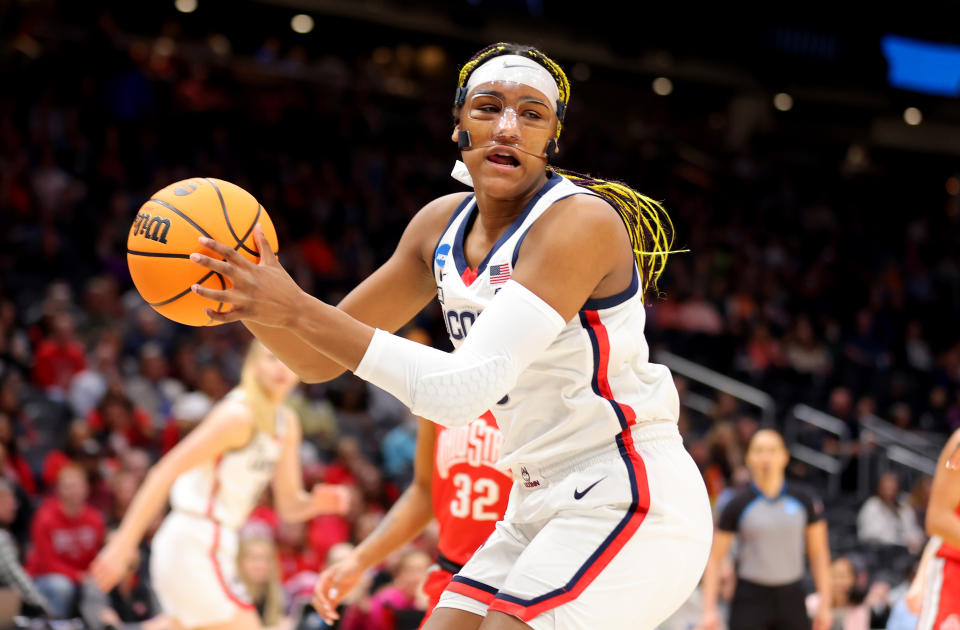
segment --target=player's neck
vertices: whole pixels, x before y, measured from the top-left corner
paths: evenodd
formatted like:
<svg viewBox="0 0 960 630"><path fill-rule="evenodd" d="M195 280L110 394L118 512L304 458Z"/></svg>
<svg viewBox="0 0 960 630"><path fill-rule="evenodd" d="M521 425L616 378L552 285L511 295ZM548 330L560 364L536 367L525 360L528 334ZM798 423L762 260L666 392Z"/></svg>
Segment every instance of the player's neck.
<svg viewBox="0 0 960 630"><path fill-rule="evenodd" d="M778 496L782 490L785 479L783 475L776 475L766 479L759 479L755 480L754 484L761 493L770 498Z"/></svg>
<svg viewBox="0 0 960 630"><path fill-rule="evenodd" d="M518 197L509 199L496 198L486 193L481 185L474 190L479 213L475 226L494 241L524 210L533 198L547 183L546 173L542 178L538 177L528 190Z"/></svg>

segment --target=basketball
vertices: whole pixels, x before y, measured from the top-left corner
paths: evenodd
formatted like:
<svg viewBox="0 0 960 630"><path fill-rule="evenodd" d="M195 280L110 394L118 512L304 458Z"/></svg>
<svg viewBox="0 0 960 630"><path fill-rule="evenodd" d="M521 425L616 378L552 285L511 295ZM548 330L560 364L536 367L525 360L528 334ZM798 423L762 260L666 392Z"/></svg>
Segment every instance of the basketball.
<svg viewBox="0 0 960 630"><path fill-rule="evenodd" d="M230 288L230 281L222 275L198 265L189 259L190 253L199 252L212 257L218 257L214 252L200 246L197 238L205 236L232 247L248 260L258 263L259 257L252 230L258 222L273 250L277 251L276 231L266 211L250 193L232 183L212 178L192 178L171 184L157 192L140 208L133 222L127 241L127 262L133 282L143 299L159 313L174 321L191 326L205 326L217 324L203 312L207 306L221 312L230 309L230 304L214 302L193 293L189 288L194 284L216 289Z"/></svg>

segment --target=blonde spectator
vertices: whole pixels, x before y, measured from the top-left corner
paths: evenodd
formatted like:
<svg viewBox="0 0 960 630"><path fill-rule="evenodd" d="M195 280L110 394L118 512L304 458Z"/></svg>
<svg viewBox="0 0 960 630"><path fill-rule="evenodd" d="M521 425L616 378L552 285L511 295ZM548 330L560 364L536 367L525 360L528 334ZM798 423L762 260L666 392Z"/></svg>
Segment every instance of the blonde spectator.
<svg viewBox="0 0 960 630"><path fill-rule="evenodd" d="M280 581L276 549L273 539L261 534L254 534L240 540L238 555L238 576L243 583L251 601L255 606L265 628L292 628L292 619L285 615L286 601L286 594Z"/></svg>

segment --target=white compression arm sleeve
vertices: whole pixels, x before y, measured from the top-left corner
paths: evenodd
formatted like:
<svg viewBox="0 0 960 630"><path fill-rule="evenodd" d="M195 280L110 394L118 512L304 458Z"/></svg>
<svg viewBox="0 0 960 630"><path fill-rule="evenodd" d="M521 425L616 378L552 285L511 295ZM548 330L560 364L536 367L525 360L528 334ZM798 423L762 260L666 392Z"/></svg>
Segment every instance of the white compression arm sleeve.
<svg viewBox="0 0 960 630"><path fill-rule="evenodd" d="M459 426L470 422L488 410L515 386L519 376L553 341L565 325L562 317L550 306L522 285L510 279L477 319L461 347L450 353L419 344L377 329L356 371L356 375L393 394L416 414L446 426Z"/></svg>

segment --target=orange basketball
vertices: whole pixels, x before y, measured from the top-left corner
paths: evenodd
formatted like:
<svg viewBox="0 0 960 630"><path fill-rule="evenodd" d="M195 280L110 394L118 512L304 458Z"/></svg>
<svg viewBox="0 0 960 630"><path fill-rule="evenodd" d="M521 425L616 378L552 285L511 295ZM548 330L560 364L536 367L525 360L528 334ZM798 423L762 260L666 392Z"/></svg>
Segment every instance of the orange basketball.
<svg viewBox="0 0 960 630"><path fill-rule="evenodd" d="M127 245L127 261L133 281L140 294L155 310L173 321L193 326L204 326L217 324L204 313L205 306L218 311L230 310L230 304L215 302L194 294L189 288L195 283L215 289L231 288L228 279L189 260L190 253L199 252L216 258L215 253L199 245L198 237L206 236L233 248L250 261L259 262L259 257L252 229L259 223L271 247L277 252L276 231L267 213L251 194L232 183L212 178L191 178L170 185L154 194L140 209L133 222Z"/></svg>

